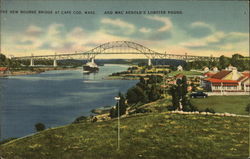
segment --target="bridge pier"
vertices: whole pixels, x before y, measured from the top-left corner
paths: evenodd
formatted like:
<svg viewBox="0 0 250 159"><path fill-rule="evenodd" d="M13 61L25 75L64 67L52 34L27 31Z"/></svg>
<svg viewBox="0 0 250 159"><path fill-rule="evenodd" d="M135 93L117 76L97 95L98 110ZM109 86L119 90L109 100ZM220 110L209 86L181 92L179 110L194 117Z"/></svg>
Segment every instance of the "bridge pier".
<svg viewBox="0 0 250 159"><path fill-rule="evenodd" d="M34 65L34 59L32 57L30 60L30 66L33 67Z"/></svg>
<svg viewBox="0 0 250 159"><path fill-rule="evenodd" d="M94 58L91 58L91 63L95 63L94 60Z"/></svg>
<svg viewBox="0 0 250 159"><path fill-rule="evenodd" d="M53 64L54 67L57 67L57 61L58 60L54 59Z"/></svg>
<svg viewBox="0 0 250 159"><path fill-rule="evenodd" d="M148 60L148 66L151 66L152 64L150 57Z"/></svg>
<svg viewBox="0 0 250 159"><path fill-rule="evenodd" d="M56 54L57 56L56 52L54 58L53 63L53 67L57 67L57 65Z"/></svg>

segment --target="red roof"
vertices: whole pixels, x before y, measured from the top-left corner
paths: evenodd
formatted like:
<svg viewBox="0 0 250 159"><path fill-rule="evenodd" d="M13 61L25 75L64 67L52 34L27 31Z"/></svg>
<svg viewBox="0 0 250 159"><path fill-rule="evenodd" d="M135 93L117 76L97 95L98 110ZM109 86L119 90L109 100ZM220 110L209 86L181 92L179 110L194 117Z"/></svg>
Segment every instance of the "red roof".
<svg viewBox="0 0 250 159"><path fill-rule="evenodd" d="M230 71L225 70L221 71L217 73L212 76L211 77L211 78L220 79L224 78L226 76L230 73L232 72Z"/></svg>
<svg viewBox="0 0 250 159"><path fill-rule="evenodd" d="M6 67L0 67L0 71L7 71L9 69Z"/></svg>
<svg viewBox="0 0 250 159"><path fill-rule="evenodd" d="M203 76L208 77L210 77L214 75L216 73L210 72L206 72L208 73L203 74Z"/></svg>
<svg viewBox="0 0 250 159"><path fill-rule="evenodd" d="M212 83L224 83L222 84L227 83L230 84L228 83L233 84L238 84L238 81L232 80L224 80L212 78L208 78L204 80L211 82Z"/></svg>
<svg viewBox="0 0 250 159"><path fill-rule="evenodd" d="M237 86L239 84L231 84L223 83L222 85L225 86ZM222 83L215 83L211 85L215 86L221 86L221 84Z"/></svg>
<svg viewBox="0 0 250 159"><path fill-rule="evenodd" d="M248 72L242 72L243 75L247 77L250 77L250 73Z"/></svg>

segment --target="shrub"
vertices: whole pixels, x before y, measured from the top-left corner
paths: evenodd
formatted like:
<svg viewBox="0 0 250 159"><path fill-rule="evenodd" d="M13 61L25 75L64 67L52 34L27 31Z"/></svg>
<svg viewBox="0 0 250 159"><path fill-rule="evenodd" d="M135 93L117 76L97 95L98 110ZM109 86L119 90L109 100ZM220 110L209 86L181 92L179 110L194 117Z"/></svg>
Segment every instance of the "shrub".
<svg viewBox="0 0 250 159"><path fill-rule="evenodd" d="M246 106L245 110L249 113L250 113L250 103Z"/></svg>
<svg viewBox="0 0 250 159"><path fill-rule="evenodd" d="M97 117L94 117L92 120L92 122L97 122L98 118L97 120Z"/></svg>
<svg viewBox="0 0 250 159"><path fill-rule="evenodd" d="M87 117L85 116L81 116L77 118L73 121L73 124L80 123L87 120Z"/></svg>
<svg viewBox="0 0 250 159"><path fill-rule="evenodd" d="M207 108L206 107L205 112L215 113L215 110L211 108Z"/></svg>
<svg viewBox="0 0 250 159"><path fill-rule="evenodd" d="M34 125L36 126L35 127L37 132L45 130L45 125L42 123L38 123Z"/></svg>
<svg viewBox="0 0 250 159"><path fill-rule="evenodd" d="M177 108L171 105L167 106L167 108L169 111L173 111L177 109Z"/></svg>
<svg viewBox="0 0 250 159"><path fill-rule="evenodd" d="M135 113L144 113L153 112L151 110L143 108L136 108Z"/></svg>

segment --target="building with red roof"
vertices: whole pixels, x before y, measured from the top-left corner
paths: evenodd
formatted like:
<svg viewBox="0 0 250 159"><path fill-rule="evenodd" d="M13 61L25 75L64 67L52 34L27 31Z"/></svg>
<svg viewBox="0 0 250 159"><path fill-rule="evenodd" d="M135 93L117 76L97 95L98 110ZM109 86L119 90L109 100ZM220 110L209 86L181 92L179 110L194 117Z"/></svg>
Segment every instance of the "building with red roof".
<svg viewBox="0 0 250 159"><path fill-rule="evenodd" d="M240 92L245 91L250 91L250 73L246 71L244 72L238 72L236 68L235 69L229 70L223 70L213 75L207 75L207 78L203 79L202 84L203 87L208 90L214 92L222 91L227 92L236 92L234 91Z"/></svg>
<svg viewBox="0 0 250 159"><path fill-rule="evenodd" d="M214 75L215 74L217 73L214 72L207 72L202 75L205 77L210 77Z"/></svg>
<svg viewBox="0 0 250 159"><path fill-rule="evenodd" d="M3 75L8 73L9 71L8 67L0 67L0 75Z"/></svg>

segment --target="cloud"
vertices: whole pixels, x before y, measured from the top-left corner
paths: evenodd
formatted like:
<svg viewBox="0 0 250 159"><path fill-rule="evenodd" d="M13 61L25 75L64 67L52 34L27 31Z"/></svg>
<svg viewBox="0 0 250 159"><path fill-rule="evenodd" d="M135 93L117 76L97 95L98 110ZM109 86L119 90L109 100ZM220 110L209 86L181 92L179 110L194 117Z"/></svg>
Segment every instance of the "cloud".
<svg viewBox="0 0 250 159"><path fill-rule="evenodd" d="M225 37L225 36L224 32L215 32L214 34L207 36L203 38L198 38L194 40L187 42L183 42L179 45L190 48L203 47L208 45L212 43L216 43L218 42Z"/></svg>
<svg viewBox="0 0 250 159"><path fill-rule="evenodd" d="M226 36L227 41L233 42L242 41L249 41L249 33L234 32L230 32L227 36L227 38Z"/></svg>
<svg viewBox="0 0 250 159"><path fill-rule="evenodd" d="M34 36L38 36L42 34L43 32L42 28L39 27L34 25L31 25L26 29L25 34L27 35Z"/></svg>
<svg viewBox="0 0 250 159"><path fill-rule="evenodd" d="M165 24L156 31L162 32L169 31L173 26L173 25L170 19L166 17L154 16L146 16L146 18L152 20L162 22L163 24Z"/></svg>
<svg viewBox="0 0 250 159"><path fill-rule="evenodd" d="M198 21L191 23L190 26L192 28L206 28L212 31L213 33L215 30L215 28L211 25L204 22Z"/></svg>
<svg viewBox="0 0 250 159"><path fill-rule="evenodd" d="M63 24L59 24L55 23L50 25L49 24L48 31L49 32L47 32L49 36L56 36L61 35L62 31L62 28L65 26Z"/></svg>
<svg viewBox="0 0 250 159"><path fill-rule="evenodd" d="M217 32L203 38L199 38L186 42L180 43L181 46L192 49L209 50L213 50L232 51L245 51L249 50L248 43L249 45L249 38L248 33L237 32L233 32L225 33L221 31L217 31Z"/></svg>
<svg viewBox="0 0 250 159"><path fill-rule="evenodd" d="M152 29L143 27L138 30L143 33L148 33L152 31Z"/></svg>
<svg viewBox="0 0 250 159"><path fill-rule="evenodd" d="M80 27L76 27L72 29L73 30L69 32L68 36L75 39L80 39L84 38L85 34L86 36L84 29Z"/></svg>
<svg viewBox="0 0 250 159"><path fill-rule="evenodd" d="M110 25L111 26L122 29L122 30L126 30L127 31L123 33L130 34L134 33L134 32L136 28L133 24L127 22L120 19L113 19L107 18L103 18L101 21L102 24ZM112 30L108 30L112 32L115 30L111 28L110 29Z"/></svg>
<svg viewBox="0 0 250 159"><path fill-rule="evenodd" d="M22 41L17 41L16 44L21 45L32 45L33 43L33 41L31 40L26 40Z"/></svg>

